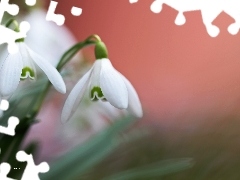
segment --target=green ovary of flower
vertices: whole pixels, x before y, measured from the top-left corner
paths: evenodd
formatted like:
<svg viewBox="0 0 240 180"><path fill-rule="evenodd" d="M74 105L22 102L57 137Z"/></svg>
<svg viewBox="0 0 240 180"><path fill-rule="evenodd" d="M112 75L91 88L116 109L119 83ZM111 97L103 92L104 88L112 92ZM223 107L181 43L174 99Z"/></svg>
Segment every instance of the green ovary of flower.
<svg viewBox="0 0 240 180"><path fill-rule="evenodd" d="M35 74L34 70L29 67L24 67L22 70L21 76L21 80L24 80L28 77L32 80L36 79L35 78Z"/></svg>
<svg viewBox="0 0 240 180"><path fill-rule="evenodd" d="M90 94L92 102L93 101L98 101L99 99L103 101L107 101L107 99L105 98L103 93L102 92L101 88L96 86L91 89L91 94Z"/></svg>

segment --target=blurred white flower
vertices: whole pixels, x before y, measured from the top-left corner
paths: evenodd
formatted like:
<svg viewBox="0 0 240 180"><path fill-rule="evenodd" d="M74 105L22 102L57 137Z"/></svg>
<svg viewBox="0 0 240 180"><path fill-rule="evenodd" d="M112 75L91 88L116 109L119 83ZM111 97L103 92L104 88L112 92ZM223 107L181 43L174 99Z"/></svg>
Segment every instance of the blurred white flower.
<svg viewBox="0 0 240 180"><path fill-rule="evenodd" d="M62 122L66 122L72 115L76 110L79 104L82 100L86 92L89 93L90 97L92 101L102 100L103 101L107 101L113 106L119 109L128 109L131 113L137 117L142 117L143 114L141 104L137 94L135 90L129 81L113 67L109 59L105 58L96 60L93 66L79 81L72 90L67 99L64 105L61 118Z"/></svg>
<svg viewBox="0 0 240 180"><path fill-rule="evenodd" d="M42 9L36 9L33 11L31 11L31 13L25 17L24 16L24 20L30 23L31 27L31 29L28 33L27 37L25 41L33 51L45 57L48 57L48 61L54 66L56 67L56 66L64 52L68 50L69 48L75 44L76 44L76 41L74 37L71 33L67 28L66 26L59 26L52 22L46 21L46 15L47 13ZM81 58L80 54L77 54L76 58L78 61L82 59Z"/></svg>
<svg viewBox="0 0 240 180"><path fill-rule="evenodd" d="M76 136L76 137L80 137L75 135L78 134L77 131L81 131L81 132L85 130L89 131L90 133L94 132L94 133L99 131L106 127L113 122L123 116L126 115L126 112L122 110L118 109L114 107L108 102L98 101L94 103L87 103L87 99L90 99L86 96L85 95L83 102L79 105L78 109L74 115L73 115L71 123L66 124L66 126L72 126L73 127L68 129L76 129L76 131L70 132L68 131L67 135L68 134L72 134ZM78 120L80 119L81 121Z"/></svg>
<svg viewBox="0 0 240 180"><path fill-rule="evenodd" d="M103 106L96 103L83 103L81 104L85 112L79 111L78 112L83 121L76 121L62 126L59 120L59 114L62 107L63 96L59 94L53 93L47 98L51 97L51 100L46 99L38 118L41 119L41 123L38 123L31 128L25 141L25 145L32 141L37 140L41 145L41 150L38 157L34 160L40 163L42 159L44 160L53 158L77 144L82 142L91 136L95 131L100 130L107 125L107 124L101 113L97 113L95 106L97 106L100 110ZM48 58L47 60L54 66L56 66L64 52L77 43L77 41L68 29L64 26L58 26L52 22L46 21L46 12L41 9L35 9L23 19L30 23L31 29L28 33L25 43L35 52L40 55ZM82 57L80 51L71 61L67 66L67 76L64 77L67 84L67 88L71 89L74 85L74 82L88 69L89 65L88 63L82 65ZM29 86L31 89L32 85L27 82L21 84L23 92ZM85 123L91 127L87 129L81 125ZM113 111L114 116L109 119L116 119L113 117L118 117L117 111L114 115ZM107 113L109 110L105 108ZM19 94L15 93L16 97ZM78 115L76 112L76 119ZM70 74L69 72L75 72ZM108 113L109 117L110 113Z"/></svg>
<svg viewBox="0 0 240 180"><path fill-rule="evenodd" d="M55 89L62 93L66 93L66 87L64 82L61 76L57 70L46 60L34 52L23 42L22 42L17 43L17 45L19 50L16 54L11 54L7 53L7 55L1 59L0 66L0 95L3 97L8 97L13 94L13 93L17 88L20 81L20 79L25 79L28 77L32 80L36 78L36 75L35 64L43 70L46 75L47 75L49 80L53 85ZM2 53L8 49L3 48Z"/></svg>

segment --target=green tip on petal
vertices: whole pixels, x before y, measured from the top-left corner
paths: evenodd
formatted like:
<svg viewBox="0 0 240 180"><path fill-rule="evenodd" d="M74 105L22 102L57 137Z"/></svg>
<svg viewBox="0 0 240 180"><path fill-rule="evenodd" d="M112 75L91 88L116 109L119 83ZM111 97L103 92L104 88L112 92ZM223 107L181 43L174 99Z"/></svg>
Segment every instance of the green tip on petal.
<svg viewBox="0 0 240 180"><path fill-rule="evenodd" d="M90 97L91 95L91 100L94 101L98 101L99 99L103 101L106 101L106 98L104 96L100 87L95 86L95 88L94 86L91 90L91 94Z"/></svg>
<svg viewBox="0 0 240 180"><path fill-rule="evenodd" d="M96 59L99 59L108 58L108 51L106 45L101 41L102 42L97 42L95 46L95 55Z"/></svg>
<svg viewBox="0 0 240 180"><path fill-rule="evenodd" d="M15 42L17 43L22 42L24 42L25 39L23 38L19 38L21 39L17 39Z"/></svg>
<svg viewBox="0 0 240 180"><path fill-rule="evenodd" d="M36 79L35 78L35 74L34 70L29 67L24 67L22 70L21 76L21 80L24 80L28 77L32 80Z"/></svg>

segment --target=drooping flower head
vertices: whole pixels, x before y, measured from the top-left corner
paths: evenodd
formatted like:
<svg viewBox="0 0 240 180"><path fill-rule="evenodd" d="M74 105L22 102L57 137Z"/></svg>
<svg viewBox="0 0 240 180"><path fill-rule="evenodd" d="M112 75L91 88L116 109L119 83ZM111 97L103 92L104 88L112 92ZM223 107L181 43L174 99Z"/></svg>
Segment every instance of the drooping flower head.
<svg viewBox="0 0 240 180"><path fill-rule="evenodd" d="M142 117L143 114L141 104L138 96L135 90L130 82L120 73L113 67L108 57L108 53L107 49L105 45L102 41L98 41L95 46L95 52L96 60L93 65L93 66L77 83L70 93L64 105L61 118L62 122L66 122L72 115L76 110L79 104L82 100L85 94L87 93L91 101L107 101L113 106L119 109L129 109L130 113L138 117Z"/></svg>
<svg viewBox="0 0 240 180"><path fill-rule="evenodd" d="M49 80L58 91L62 93L66 92L65 84L61 76L57 70L45 59L31 50L24 42L24 38L16 41L19 50L15 53L9 53L4 45L1 50L0 69L0 97L10 97L17 88L20 81L28 78L32 80L36 80L36 65L42 69L47 76Z"/></svg>

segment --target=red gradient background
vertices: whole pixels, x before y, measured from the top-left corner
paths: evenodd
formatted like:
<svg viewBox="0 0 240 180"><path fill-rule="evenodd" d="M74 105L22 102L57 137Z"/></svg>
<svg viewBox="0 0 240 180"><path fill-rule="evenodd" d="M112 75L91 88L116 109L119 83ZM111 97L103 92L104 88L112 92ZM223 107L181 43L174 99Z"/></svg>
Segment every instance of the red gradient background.
<svg viewBox="0 0 240 180"><path fill-rule="evenodd" d="M214 118L231 115L236 116L240 115L239 111L240 107L240 33L234 37L227 32L227 28L234 20L226 14L222 13L214 22L221 30L220 35L215 38L211 38L208 34L203 24L200 11L185 13L187 21L185 25L181 26L174 25L174 20L178 12L164 4L161 14L155 14L150 11L150 6L153 0L141 0L137 3L131 5L128 0L58 0L59 4L56 12L66 16L66 24L79 41L84 39L91 34L95 33L99 35L108 47L110 58L114 66L131 81L138 92L143 105L146 118L161 121L182 120L191 119L195 121L202 118ZM71 9L72 5L83 8L83 14L79 17L75 17L71 15Z"/></svg>

